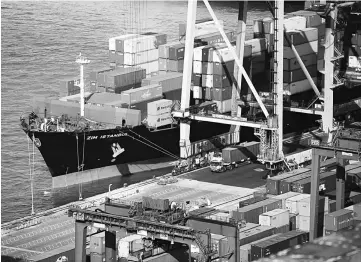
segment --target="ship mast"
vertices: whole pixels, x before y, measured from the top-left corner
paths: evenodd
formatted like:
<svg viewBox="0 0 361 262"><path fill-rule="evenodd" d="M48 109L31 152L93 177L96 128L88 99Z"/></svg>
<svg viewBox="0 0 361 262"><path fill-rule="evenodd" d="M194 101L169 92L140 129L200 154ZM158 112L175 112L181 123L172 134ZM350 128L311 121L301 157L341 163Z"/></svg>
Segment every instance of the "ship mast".
<svg viewBox="0 0 361 262"><path fill-rule="evenodd" d="M84 114L84 103L85 105L84 96L84 65L90 63L90 61L85 57L80 54L82 53L80 53L76 60L76 63L80 64L80 114L83 118Z"/></svg>

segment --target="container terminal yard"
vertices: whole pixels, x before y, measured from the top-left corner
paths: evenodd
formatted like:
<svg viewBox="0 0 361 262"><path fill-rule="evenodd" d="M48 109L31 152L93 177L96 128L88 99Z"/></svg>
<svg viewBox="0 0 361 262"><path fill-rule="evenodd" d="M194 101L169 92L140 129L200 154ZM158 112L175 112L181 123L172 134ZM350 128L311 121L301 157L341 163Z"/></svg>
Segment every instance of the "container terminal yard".
<svg viewBox="0 0 361 262"><path fill-rule="evenodd" d="M361 129L358 122L360 99L361 42L361 8L358 2L329 1L325 2L305 1L305 11L284 14L284 1L267 2L274 18L254 21L254 39L250 42L245 41L245 22L247 18L247 1L239 1L238 27L234 39L217 18L207 0L203 1L212 18L209 22L196 20L197 1L190 0L188 4L187 23L179 28L184 39L182 59L178 59L177 68L182 68L181 100L168 112L173 122L179 121L179 159L172 173L114 190L2 225L1 261L255 261L361 261L361 176ZM192 121L207 122L231 126L228 136L223 134L202 147L204 141L192 141ZM320 116L321 128L296 135L283 135L289 112L313 117ZM37 147L42 150L44 137L52 134L47 129L46 110L55 115L55 103L37 105L39 111L46 111L40 131L31 121L38 118L21 119L22 126ZM64 101L76 100L80 105L81 116L86 116L85 91L83 68L89 61L80 55L76 60L81 66L81 78L76 93L74 87ZM168 68L157 76L150 75L151 67L147 64L142 86L124 91L122 99L132 101L138 88L153 92L152 81L173 71ZM270 62L270 68L263 68L269 78L270 89L265 91L254 85L253 69ZM102 163L92 166L85 162L83 157L83 164L77 166L81 175L66 176L75 183L88 180L82 172L98 167L107 168L112 165ZM258 142L243 142L240 138L244 129L253 129ZM146 46L136 35L126 39L117 38L116 43L139 41L134 50ZM62 169L46 160L53 177L64 176ZM247 51L253 58L250 71L241 57L247 57ZM221 71L220 77L207 78L210 68ZM161 126L151 122L148 108L148 127L157 132ZM115 147L112 162L116 162L121 149ZM111 93L99 80L95 85ZM217 110L212 109L207 100L215 102ZM241 97L243 85L247 86L246 95ZM212 100L206 97L212 85ZM166 44L178 53L181 48ZM347 99L333 96L342 93ZM108 175L99 175L94 179L101 179ZM201 37L203 44L195 43ZM65 113L72 114L68 107ZM116 127L122 135L123 129Z"/></svg>

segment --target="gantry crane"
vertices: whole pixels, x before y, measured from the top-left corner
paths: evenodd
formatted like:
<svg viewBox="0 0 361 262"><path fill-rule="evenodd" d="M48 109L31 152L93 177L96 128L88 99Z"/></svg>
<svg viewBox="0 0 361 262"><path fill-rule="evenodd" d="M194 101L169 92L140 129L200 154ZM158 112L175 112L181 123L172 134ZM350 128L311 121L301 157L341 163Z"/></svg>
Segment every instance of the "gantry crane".
<svg viewBox="0 0 361 262"><path fill-rule="evenodd" d="M337 9L343 5L350 5L350 3L342 3L338 5L334 3L328 3L319 15L326 20L325 53L324 84L323 93L320 92L309 73L297 51L286 34L283 21L284 13L284 2L277 0L273 5L268 1L271 12L274 17L274 29L275 39L273 45L272 76L271 85L273 100L271 107L263 103L252 82L243 67L242 63L244 44L244 27L246 18L247 2L240 1L238 20L236 51L232 46L207 0L203 0L221 35L226 45L234 57L235 63L235 82L239 85L232 88L232 107L231 116L213 115L199 115L189 112L189 106L193 49L194 43L194 27L196 14L197 0L189 0L188 5L187 28L186 34L185 51L181 105L180 110L173 112L173 116L181 119L180 129L181 131L180 138L181 158L186 159L188 156L190 145L189 137L191 120L205 121L233 125L233 130L240 131L237 127L242 126L254 128L256 133L260 138L260 155L258 160L265 164L270 170L277 169L288 165L284 160L283 147L283 110L289 110L293 112L321 115L323 132L330 133L334 130L333 103L333 89L343 84L339 77L339 71L334 69L334 64L344 56L334 45L334 31L337 20ZM310 85L316 96L306 108L283 107L283 40L288 42ZM249 121L242 117L238 105L241 80L243 75L267 121ZM318 101L323 104L323 110L316 110L312 107Z"/></svg>

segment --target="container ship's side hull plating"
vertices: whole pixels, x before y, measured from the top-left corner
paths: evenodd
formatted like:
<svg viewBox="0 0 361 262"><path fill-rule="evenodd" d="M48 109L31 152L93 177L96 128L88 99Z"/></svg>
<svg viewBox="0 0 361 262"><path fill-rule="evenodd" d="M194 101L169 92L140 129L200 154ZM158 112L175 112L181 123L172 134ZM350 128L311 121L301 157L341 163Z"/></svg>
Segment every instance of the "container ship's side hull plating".
<svg viewBox="0 0 361 262"><path fill-rule="evenodd" d="M167 129L167 130L151 132L144 126L139 126L131 129L118 129L96 130L85 132L29 132L28 134L31 138L35 137L34 141L42 155L53 177L80 171L95 169L112 165L125 164L167 156L165 150L179 157L179 147L180 133L179 128ZM229 132L229 126L226 125L202 122L193 122L191 130L191 141L197 141L221 134ZM252 136L252 132L249 132L249 136Z"/></svg>

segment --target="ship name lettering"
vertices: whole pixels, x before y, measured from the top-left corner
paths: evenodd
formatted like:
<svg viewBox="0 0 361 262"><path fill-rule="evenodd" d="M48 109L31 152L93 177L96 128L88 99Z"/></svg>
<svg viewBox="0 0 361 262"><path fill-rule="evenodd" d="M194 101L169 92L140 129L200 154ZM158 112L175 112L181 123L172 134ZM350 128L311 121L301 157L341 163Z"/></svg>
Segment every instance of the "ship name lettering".
<svg viewBox="0 0 361 262"><path fill-rule="evenodd" d="M108 138L112 138L126 136L128 135L126 134L119 133L117 134L102 135L100 136L88 136L87 139L88 140L105 139Z"/></svg>

